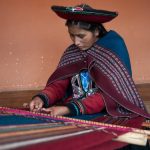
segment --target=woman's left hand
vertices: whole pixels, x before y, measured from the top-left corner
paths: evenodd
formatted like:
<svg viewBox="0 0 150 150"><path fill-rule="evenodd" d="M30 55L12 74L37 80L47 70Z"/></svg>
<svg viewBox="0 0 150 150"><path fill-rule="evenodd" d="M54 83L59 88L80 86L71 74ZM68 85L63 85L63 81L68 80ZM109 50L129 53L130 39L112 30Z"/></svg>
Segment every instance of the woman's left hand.
<svg viewBox="0 0 150 150"><path fill-rule="evenodd" d="M42 108L42 111L47 113L51 115L57 116L61 116L69 114L70 112L69 108L65 106L51 106L53 107L46 108Z"/></svg>

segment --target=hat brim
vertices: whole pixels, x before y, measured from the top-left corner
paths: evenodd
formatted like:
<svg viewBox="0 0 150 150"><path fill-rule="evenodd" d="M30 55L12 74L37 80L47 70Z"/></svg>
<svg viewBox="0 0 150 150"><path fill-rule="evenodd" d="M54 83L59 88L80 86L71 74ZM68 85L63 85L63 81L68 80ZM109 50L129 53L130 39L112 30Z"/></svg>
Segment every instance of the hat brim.
<svg viewBox="0 0 150 150"><path fill-rule="evenodd" d="M57 6L53 6L51 7L54 12L60 17L67 20L73 20L89 22L94 23L105 23L110 21L119 15L117 14L119 13L110 11L102 10L98 10L94 9L90 10L81 10L83 11L77 10L75 11L70 8L72 7Z"/></svg>

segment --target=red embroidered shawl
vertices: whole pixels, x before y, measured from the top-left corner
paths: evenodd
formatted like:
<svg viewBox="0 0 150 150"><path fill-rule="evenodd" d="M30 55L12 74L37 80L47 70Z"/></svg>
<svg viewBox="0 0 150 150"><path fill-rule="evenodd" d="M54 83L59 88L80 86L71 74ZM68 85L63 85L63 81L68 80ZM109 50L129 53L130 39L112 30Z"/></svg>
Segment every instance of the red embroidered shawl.
<svg viewBox="0 0 150 150"><path fill-rule="evenodd" d="M78 73L83 69L87 69L92 79L96 84L98 88L102 91L102 93L106 107L107 112L112 116L117 117L135 117L139 115L144 117L146 118L150 118L150 116L146 111L143 101L142 101L134 83L131 76L129 74L127 70L121 61L114 53L107 49L105 49L96 44L95 43L92 47L85 51L82 51L73 44L67 49L66 50L63 55L56 70L55 71L50 77L47 83L47 85L48 85L55 81L60 79L64 79L68 77L70 77Z"/></svg>

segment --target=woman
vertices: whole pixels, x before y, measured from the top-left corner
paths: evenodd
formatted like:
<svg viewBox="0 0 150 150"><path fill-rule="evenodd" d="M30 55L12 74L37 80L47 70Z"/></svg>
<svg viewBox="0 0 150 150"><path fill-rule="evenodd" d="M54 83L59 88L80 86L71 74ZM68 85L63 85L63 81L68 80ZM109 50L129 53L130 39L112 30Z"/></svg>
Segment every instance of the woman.
<svg viewBox="0 0 150 150"><path fill-rule="evenodd" d="M111 20L117 16L117 13L108 11L92 9L90 6L86 5L78 5L80 6L72 7L52 6L52 10L60 17L67 20L66 25L68 28L69 35L73 42L73 44L66 49L62 57L56 70L50 77L45 88L38 94L34 96L32 100L29 105L31 111L42 111L48 113L52 115L67 115L76 116L84 114L93 114L101 112L105 109L109 115L116 117L130 117L142 116L146 118L150 117L146 110L144 105L136 89L131 76L132 75L129 57L125 44L123 40L116 32L112 31L107 32L102 24Z"/></svg>

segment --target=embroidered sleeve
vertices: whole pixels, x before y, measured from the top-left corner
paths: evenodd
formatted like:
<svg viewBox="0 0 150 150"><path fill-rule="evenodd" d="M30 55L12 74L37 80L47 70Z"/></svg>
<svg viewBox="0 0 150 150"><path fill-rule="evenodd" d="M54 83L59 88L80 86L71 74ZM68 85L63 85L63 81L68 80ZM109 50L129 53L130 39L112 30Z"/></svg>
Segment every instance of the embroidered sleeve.
<svg viewBox="0 0 150 150"><path fill-rule="evenodd" d="M34 98L36 96L40 97L43 101L44 102L44 106L47 107L57 103L59 101L64 97L67 89L69 85L69 81L71 80L67 79L63 79L65 80L60 80L53 82L55 83L50 84L44 88L41 92L33 97Z"/></svg>
<svg viewBox="0 0 150 150"><path fill-rule="evenodd" d="M104 109L105 106L104 103L103 99L100 93L96 92L98 93L95 93L82 99L74 100L70 101L72 102L67 103L67 105L71 112L71 115L75 116L77 115L88 114L92 114L97 113Z"/></svg>
<svg viewBox="0 0 150 150"><path fill-rule="evenodd" d="M79 101L75 101L77 100L73 101L72 101L67 104L67 106L70 110L71 113L70 114L71 116L75 116L85 114L85 109L81 102Z"/></svg>

